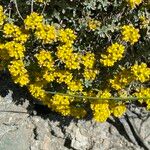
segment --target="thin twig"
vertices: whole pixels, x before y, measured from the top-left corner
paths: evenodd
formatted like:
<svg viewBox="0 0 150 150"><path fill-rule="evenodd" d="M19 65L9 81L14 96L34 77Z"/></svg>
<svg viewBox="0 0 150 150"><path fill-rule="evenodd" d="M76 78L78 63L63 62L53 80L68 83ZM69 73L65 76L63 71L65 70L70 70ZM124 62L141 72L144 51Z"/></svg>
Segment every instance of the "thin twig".
<svg viewBox="0 0 150 150"><path fill-rule="evenodd" d="M9 13L8 11L9 17L8 15L8 20L10 23L11 14L11 10L12 10L11 6L11 2L13 2L13 0L10 0L8 7Z"/></svg>
<svg viewBox="0 0 150 150"><path fill-rule="evenodd" d="M9 8L9 17L8 21L10 21L11 15L11 8Z"/></svg>
<svg viewBox="0 0 150 150"><path fill-rule="evenodd" d="M43 9L41 13L43 16L47 3L46 1L44 4L44 5Z"/></svg>
<svg viewBox="0 0 150 150"><path fill-rule="evenodd" d="M31 3L31 14L33 12L33 8L34 0L32 0Z"/></svg>
<svg viewBox="0 0 150 150"><path fill-rule="evenodd" d="M19 8L18 10L18 5L16 0L14 0L14 3L18 14L21 19L24 20L21 14L20 13Z"/></svg>

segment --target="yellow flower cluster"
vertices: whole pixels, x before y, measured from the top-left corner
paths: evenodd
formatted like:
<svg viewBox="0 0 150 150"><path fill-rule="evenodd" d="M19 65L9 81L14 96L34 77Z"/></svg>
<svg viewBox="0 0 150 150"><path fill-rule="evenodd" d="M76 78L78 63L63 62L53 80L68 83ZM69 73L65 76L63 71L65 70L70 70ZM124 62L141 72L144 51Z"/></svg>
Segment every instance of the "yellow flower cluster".
<svg viewBox="0 0 150 150"><path fill-rule="evenodd" d="M85 67L86 68L92 69L95 63L95 57L94 53L88 52L87 52L85 56L82 57L82 63Z"/></svg>
<svg viewBox="0 0 150 150"><path fill-rule="evenodd" d="M43 90L41 85L39 84L38 84L34 83L36 84L31 84L28 86L29 92L30 90L31 95L40 100L45 100L46 94L44 90Z"/></svg>
<svg viewBox="0 0 150 150"><path fill-rule="evenodd" d="M125 50L125 46L122 45L117 43L115 43L113 44L107 48L106 53L107 54L101 54L101 58L100 61L104 66L108 66L109 67L114 65L114 63L122 59L123 57L124 52Z"/></svg>
<svg viewBox="0 0 150 150"><path fill-rule="evenodd" d="M75 81L73 80L73 76L71 72L67 71L62 71L56 70L54 71L46 71L44 75L43 76L44 79L47 79L45 80L49 82L56 81L58 83L65 83L68 87L69 90L72 91L76 92L79 91L81 92L83 90L83 86L81 82L79 81Z"/></svg>
<svg viewBox="0 0 150 150"><path fill-rule="evenodd" d="M136 64L131 67L131 71L135 77L136 80L138 80L143 83L144 82L149 81L150 79L150 68L148 68L146 63L141 63L140 65Z"/></svg>
<svg viewBox="0 0 150 150"><path fill-rule="evenodd" d="M4 25L3 32L5 37L8 38L13 38L14 41L22 43L22 44L26 42L29 36L21 31L21 29L17 26L12 23L7 23Z"/></svg>
<svg viewBox="0 0 150 150"><path fill-rule="evenodd" d="M94 53L88 52L86 54L81 57L81 62L84 66L84 69L83 76L85 79L86 80L91 80L91 81L95 79L97 74L99 73L99 71L93 68L95 64L95 62L96 62Z"/></svg>
<svg viewBox="0 0 150 150"><path fill-rule="evenodd" d="M150 24L150 19L144 16L140 16L139 18L140 22L140 28L147 28Z"/></svg>
<svg viewBox="0 0 150 150"><path fill-rule="evenodd" d="M135 96L138 98L146 97L149 98L149 99L138 99L139 102L144 103L144 101L147 105L147 109L149 109L150 110L150 88L147 88L141 87L138 91L133 94Z"/></svg>
<svg viewBox="0 0 150 150"><path fill-rule="evenodd" d="M40 53L35 55L36 59L37 57L38 63L40 66L41 67L45 67L49 70L54 70L54 62L50 52L43 49L43 50L40 51Z"/></svg>
<svg viewBox="0 0 150 150"><path fill-rule="evenodd" d="M0 4L0 28L4 23L4 21L6 17L3 11L3 8Z"/></svg>
<svg viewBox="0 0 150 150"><path fill-rule="evenodd" d="M66 96L62 96L62 95L55 94L50 101L49 105L47 106L53 109L52 110L62 114L62 115L67 116L65 115L70 115L71 114L70 111L70 101L71 103L70 97Z"/></svg>
<svg viewBox="0 0 150 150"><path fill-rule="evenodd" d="M5 35L5 37L15 37L20 36L21 33L20 28L12 23L7 23L4 25L3 32Z"/></svg>
<svg viewBox="0 0 150 150"><path fill-rule="evenodd" d="M70 56L65 62L65 64L66 68L73 69L80 69L80 65L81 59L80 58L80 54L76 53L72 53L72 55L70 55Z"/></svg>
<svg viewBox="0 0 150 150"><path fill-rule="evenodd" d="M39 13L33 12L28 16L27 17L24 21L25 27L27 29L32 29L32 30L36 29L41 28L41 27L43 23L43 16L38 14Z"/></svg>
<svg viewBox="0 0 150 150"><path fill-rule="evenodd" d="M65 84L69 84L73 78L73 76L71 72L67 71L56 71L55 74L56 78L57 77L56 81L59 83L63 83L64 81Z"/></svg>
<svg viewBox="0 0 150 150"><path fill-rule="evenodd" d="M135 27L131 24L129 25L124 25L122 28L122 33L121 31L122 37L122 39L127 42L130 42L133 46L134 43L138 42L139 37L140 39L139 29L133 28Z"/></svg>
<svg viewBox="0 0 150 150"><path fill-rule="evenodd" d="M69 58L71 54L72 56L73 50L73 49L72 45L68 44L64 44L66 45L58 46L57 49L57 53L56 54L59 59L63 61L67 60L68 58L69 60L68 56Z"/></svg>
<svg viewBox="0 0 150 150"><path fill-rule="evenodd" d="M80 69L80 55L78 53L74 53L73 50L73 46L70 44L65 44L61 46L58 46L57 48L57 52L56 54L59 59L64 63L65 63L65 67L69 69Z"/></svg>
<svg viewBox="0 0 150 150"><path fill-rule="evenodd" d="M126 111L126 105L124 104L117 104L115 105L110 107L111 109L111 111L115 117L121 117Z"/></svg>
<svg viewBox="0 0 150 150"><path fill-rule="evenodd" d="M131 73L130 69L126 69L122 67L120 71L120 72L115 75L114 74L114 78L109 80L109 83L112 85L110 86L116 90L120 90L124 88L132 82L134 78L132 74Z"/></svg>
<svg viewBox="0 0 150 150"><path fill-rule="evenodd" d="M98 104L91 104L91 108L93 111L93 116L96 121L101 122L105 122L107 120L111 113L109 109L109 104L107 103L100 103Z"/></svg>
<svg viewBox="0 0 150 150"><path fill-rule="evenodd" d="M48 82L53 82L55 79L56 75L57 74L53 71L46 70L43 74L43 78Z"/></svg>
<svg viewBox="0 0 150 150"><path fill-rule="evenodd" d="M81 82L79 81L72 81L74 80L70 81L71 82L67 83L68 87L68 89L75 92L80 91L80 93L83 89L83 86Z"/></svg>
<svg viewBox="0 0 150 150"><path fill-rule="evenodd" d="M13 78L15 83L19 83L21 87L22 86L27 85L29 82L29 77L27 73L27 69L26 71L24 64L22 60L15 60L11 61L10 65L8 67L11 74Z"/></svg>
<svg viewBox="0 0 150 150"><path fill-rule="evenodd" d="M110 115L112 114L116 117L120 117L125 113L126 109L126 108L125 104L121 103L119 104L113 100L102 100L104 101L100 100L102 101L93 101L91 104L91 108L93 112L94 119L97 121L101 122L105 122ZM99 91L99 94L98 92L97 97L102 98L110 98L111 96L110 92L106 90L104 91Z"/></svg>
<svg viewBox="0 0 150 150"><path fill-rule="evenodd" d="M85 68L84 71L83 75L86 80L91 80L91 81L95 80L96 76L99 72L100 71L96 70Z"/></svg>
<svg viewBox="0 0 150 150"><path fill-rule="evenodd" d="M80 55L79 53L75 53L74 51L73 44L77 36L74 33L74 31L68 28L66 29L60 29L58 32L58 39L63 45L57 47L57 52L56 54L59 59L64 63L65 63L65 67L71 70L72 69L80 69Z"/></svg>
<svg viewBox="0 0 150 150"><path fill-rule="evenodd" d="M48 107L52 109L52 110L61 114L64 116L70 116L70 115L77 118L83 118L86 114L87 113L83 108L79 108L71 105L71 102L75 101L73 100L75 99L68 96L65 96L57 94L55 94L47 103Z"/></svg>
<svg viewBox="0 0 150 150"><path fill-rule="evenodd" d="M9 41L11 42L7 42L4 47L7 51L10 57L14 57L16 59L22 59L24 56L25 48L22 44L18 43L17 43L14 41Z"/></svg>
<svg viewBox="0 0 150 150"><path fill-rule="evenodd" d="M43 44L50 44L56 41L57 36L57 32L55 28L55 26L47 24L45 24L45 21L43 16L38 14L39 13L33 12L28 16L27 17L24 21L26 30L27 29L31 29L35 31L35 33L34 33L36 38L39 40L41 40Z"/></svg>
<svg viewBox="0 0 150 150"><path fill-rule="evenodd" d="M59 40L60 41L65 44L73 44L75 39L76 39L77 36L74 34L74 31L68 28L66 29L60 29L58 38Z"/></svg>
<svg viewBox="0 0 150 150"><path fill-rule="evenodd" d="M101 22L100 21L93 19L89 19L88 21L88 25L89 29L93 31L97 29L99 26L100 28Z"/></svg>
<svg viewBox="0 0 150 150"><path fill-rule="evenodd" d="M42 40L43 44L50 44L54 42L55 40L56 42L56 36L57 38L56 31L56 30L54 26L46 24L47 25L42 24L44 25L41 25L41 27L37 27L39 28L35 31L35 36L36 36L38 40Z"/></svg>
<svg viewBox="0 0 150 150"><path fill-rule="evenodd" d="M131 8L133 9L137 6L143 1L141 0L127 0L128 3Z"/></svg>
<svg viewBox="0 0 150 150"><path fill-rule="evenodd" d="M93 116L96 121L101 122L105 122L109 116L110 116L111 112L109 108L109 104L108 101L110 100L107 100L103 101L95 101L91 102L91 108L93 112ZM98 93L98 97L101 98L110 98L111 96L111 95L107 90L105 91L101 91Z"/></svg>
<svg viewBox="0 0 150 150"><path fill-rule="evenodd" d="M5 48L5 44L1 44L0 42L0 58L1 62L3 60L9 60L9 58L10 58L8 53Z"/></svg>
<svg viewBox="0 0 150 150"><path fill-rule="evenodd" d="M43 78L47 80L45 81L51 82L55 80L57 83L63 83L67 84L71 82L69 81L71 81L73 77L72 73L71 73L68 71L59 71L61 70L50 71L46 70L44 73Z"/></svg>
<svg viewBox="0 0 150 150"><path fill-rule="evenodd" d="M141 63L140 65L136 64L132 66L130 67L132 68L126 69L123 67L122 67L120 72L115 75L114 74L114 78L109 80L109 82L111 85L111 87L117 90L120 90L124 88L132 82L132 81L137 80L143 83L144 82L149 81L150 79L150 68L148 68L146 63Z"/></svg>

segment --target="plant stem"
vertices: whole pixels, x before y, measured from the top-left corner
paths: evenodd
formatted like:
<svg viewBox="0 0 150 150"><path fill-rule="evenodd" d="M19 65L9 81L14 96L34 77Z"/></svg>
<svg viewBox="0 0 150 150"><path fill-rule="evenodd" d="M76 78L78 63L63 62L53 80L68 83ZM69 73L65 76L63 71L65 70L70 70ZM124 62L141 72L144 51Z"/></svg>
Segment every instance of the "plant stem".
<svg viewBox="0 0 150 150"><path fill-rule="evenodd" d="M20 13L20 12L18 8L17 2L18 1L14 0L14 3L18 14L21 19L24 20L21 14Z"/></svg>
<svg viewBox="0 0 150 150"><path fill-rule="evenodd" d="M150 99L150 97L115 97L103 98L97 97L83 96L70 94L64 93L54 92L50 91L46 91L46 93L52 94L56 94L60 95L73 97L86 99L95 100L119 100L117 101L121 100L119 101L124 100L131 100L146 99Z"/></svg>

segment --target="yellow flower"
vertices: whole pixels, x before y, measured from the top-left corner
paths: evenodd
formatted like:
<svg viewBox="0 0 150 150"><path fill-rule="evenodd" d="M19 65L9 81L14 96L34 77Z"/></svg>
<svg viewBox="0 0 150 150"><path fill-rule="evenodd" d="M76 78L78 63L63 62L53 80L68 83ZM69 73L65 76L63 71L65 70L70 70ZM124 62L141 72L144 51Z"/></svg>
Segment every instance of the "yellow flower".
<svg viewBox="0 0 150 150"><path fill-rule="evenodd" d="M114 116L117 117L121 117L126 111L126 105L124 104L119 104L121 105L116 105L111 107L111 110Z"/></svg>
<svg viewBox="0 0 150 150"><path fill-rule="evenodd" d="M144 103L144 101L147 105L147 109L149 109L150 111L150 88L147 88L141 87L138 91L133 94L135 96L138 98L141 98L137 100L141 103ZM149 99L141 99L142 97L146 98L146 97Z"/></svg>
<svg viewBox="0 0 150 150"><path fill-rule="evenodd" d="M67 84L69 84L71 81L73 77L72 73L68 71L58 71L56 72L55 73L56 78L57 76L57 80L55 80L59 83L63 83L63 82Z"/></svg>
<svg viewBox="0 0 150 150"><path fill-rule="evenodd" d="M111 112L109 108L109 103L108 101L110 100L102 100L104 101L100 100L100 101L93 100L93 103L92 101L90 106L93 112L93 116L96 121L101 122L105 122L109 116L110 116ZM111 97L111 93L110 95L109 91L105 90L106 91L99 91L98 95L97 96L97 97L102 98L109 98Z"/></svg>
<svg viewBox="0 0 150 150"><path fill-rule="evenodd" d="M68 96L58 95L60 94L55 94L50 101L49 106L52 110L62 114L62 115L67 116L65 115L70 115L70 103L71 101L69 97Z"/></svg>
<svg viewBox="0 0 150 150"><path fill-rule="evenodd" d="M88 25L89 29L93 31L97 29L99 26L100 28L101 22L100 21L93 19L89 19L88 21Z"/></svg>
<svg viewBox="0 0 150 150"><path fill-rule="evenodd" d="M111 93L107 90L102 91L101 89L97 94L96 96L102 98L110 98L111 97ZM107 101L108 103L108 100L104 100ZM97 101L96 102L97 104Z"/></svg>
<svg viewBox="0 0 150 150"><path fill-rule="evenodd" d="M10 57L14 57L16 59L22 59L24 56L25 48L22 44L18 43L14 42L16 41L10 41L12 42L7 42L5 45L5 49L6 49Z"/></svg>
<svg viewBox="0 0 150 150"><path fill-rule="evenodd" d="M27 29L32 29L32 30L36 29L41 28L42 24L43 24L43 20L44 20L42 15L37 14L39 13L33 12L28 16L27 17L24 21L25 27Z"/></svg>
<svg viewBox="0 0 150 150"><path fill-rule="evenodd" d="M69 91L70 90L76 92L76 91L80 91L80 93L83 89L83 86L81 82L79 81L72 81L74 80L70 81L71 82L67 83Z"/></svg>
<svg viewBox="0 0 150 150"><path fill-rule="evenodd" d="M37 57L38 63L40 66L41 67L45 67L49 70L54 70L54 62L50 52L43 49L43 50L40 51L40 53L35 55L36 59Z"/></svg>
<svg viewBox="0 0 150 150"><path fill-rule="evenodd" d="M22 44L26 42L29 36L21 31L21 29L17 26L12 23L7 23L4 25L3 32L5 37L7 38L11 38L12 37L14 41L22 43Z"/></svg>
<svg viewBox="0 0 150 150"><path fill-rule="evenodd" d="M143 1L141 0L127 0L128 3L133 10L136 6L137 6Z"/></svg>
<svg viewBox="0 0 150 150"><path fill-rule="evenodd" d="M22 33L20 35L14 38L14 42L15 41L19 43L23 44L28 40L29 36L29 35Z"/></svg>
<svg viewBox="0 0 150 150"><path fill-rule="evenodd" d="M0 27L3 25L6 17L4 14L3 9L3 8L0 4Z"/></svg>
<svg viewBox="0 0 150 150"><path fill-rule="evenodd" d="M5 44L0 44L0 60L9 60L10 57L9 57L8 53L5 48Z"/></svg>
<svg viewBox="0 0 150 150"><path fill-rule="evenodd" d="M45 44L50 44L55 41L56 41L56 36L57 38L56 33L56 31L54 26L48 25L43 25L39 28L38 29L37 31L36 29L35 36L38 38L36 39L43 40L41 41Z"/></svg>
<svg viewBox="0 0 150 150"><path fill-rule="evenodd" d="M54 81L56 76L55 73L56 72L46 70L44 73L43 77L46 81L51 82L53 82Z"/></svg>
<svg viewBox="0 0 150 150"><path fill-rule="evenodd" d="M58 46L57 49L57 53L56 54L59 59L63 61L68 60L71 56L73 52L73 48L72 45L68 44L64 44L66 45Z"/></svg>
<svg viewBox="0 0 150 150"><path fill-rule="evenodd" d="M62 29L59 31L59 35L58 38L61 42L65 44L68 43L73 44L75 39L76 39L77 36L74 34L74 31L68 28L66 29Z"/></svg>
<svg viewBox="0 0 150 150"><path fill-rule="evenodd" d="M100 62L105 66L109 67L114 65L114 63L122 59L123 57L124 52L125 50L125 46L124 46L121 44L115 43L113 44L107 48L107 49L105 54L101 54L101 57Z"/></svg>
<svg viewBox="0 0 150 150"><path fill-rule="evenodd" d="M57 49L57 53L56 54L59 59L64 63L65 63L65 67L71 70L72 69L80 69L80 65L81 61L80 54L76 53L73 53L73 49L72 45L68 44L64 44L66 45L59 46Z"/></svg>
<svg viewBox="0 0 150 150"><path fill-rule="evenodd" d="M12 61L11 61L10 65L8 67L9 70L11 75L12 75L13 78L15 83L18 83L22 86L27 85L29 82L29 77L27 73L27 69L26 71L24 64L22 60L14 60Z"/></svg>
<svg viewBox="0 0 150 150"><path fill-rule="evenodd" d="M36 84L31 84L28 86L29 92L30 90L31 95L38 99L43 100L45 99L46 95L45 91L44 91L40 85Z"/></svg>
<svg viewBox="0 0 150 150"><path fill-rule="evenodd" d="M100 103L98 104L91 104L91 108L93 111L93 116L96 121L101 122L105 122L107 120L111 113L110 114L109 104L107 103Z"/></svg>
<svg viewBox="0 0 150 150"><path fill-rule="evenodd" d="M3 31L5 35L5 37L16 37L21 35L21 31L20 28L12 23L6 23L4 26Z"/></svg>
<svg viewBox="0 0 150 150"><path fill-rule="evenodd" d="M149 81L150 79L150 68L147 67L147 64L142 62L140 65L136 64L131 67L131 71L135 77L136 80L138 80L143 83L144 82Z"/></svg>
<svg viewBox="0 0 150 150"><path fill-rule="evenodd" d="M97 70L96 70L85 68L84 71L83 75L86 80L91 80L91 81L95 79L97 74L100 72Z"/></svg>
<svg viewBox="0 0 150 150"><path fill-rule="evenodd" d="M139 18L140 22L140 28L147 28L150 24L150 20L144 16L140 16Z"/></svg>
<svg viewBox="0 0 150 150"><path fill-rule="evenodd" d="M122 28L122 33L121 31L122 37L122 39L127 42L130 42L133 46L134 43L138 42L139 38L140 38L139 29L133 28L135 27L131 24L129 25L124 25Z"/></svg>
<svg viewBox="0 0 150 150"><path fill-rule="evenodd" d="M94 53L88 52L87 52L85 56L82 57L82 64L87 68L88 68L92 69L94 65L96 60L95 61L95 57Z"/></svg>
<svg viewBox="0 0 150 150"><path fill-rule="evenodd" d="M111 85L111 87L117 90L120 90L124 88L131 83L134 79L134 77L129 69L125 69L123 66L120 71L120 72L115 75L114 75L113 79L110 79L109 82Z"/></svg>
<svg viewBox="0 0 150 150"><path fill-rule="evenodd" d="M72 53L73 54L69 56L71 57L67 57L69 58L65 60L64 59L65 67L71 70L72 69L80 69L80 59L81 61L80 56L78 53Z"/></svg>
<svg viewBox="0 0 150 150"><path fill-rule="evenodd" d="M24 74L23 76L13 77L15 83L19 83L21 87L23 86L27 86L29 82L29 78L28 74Z"/></svg>

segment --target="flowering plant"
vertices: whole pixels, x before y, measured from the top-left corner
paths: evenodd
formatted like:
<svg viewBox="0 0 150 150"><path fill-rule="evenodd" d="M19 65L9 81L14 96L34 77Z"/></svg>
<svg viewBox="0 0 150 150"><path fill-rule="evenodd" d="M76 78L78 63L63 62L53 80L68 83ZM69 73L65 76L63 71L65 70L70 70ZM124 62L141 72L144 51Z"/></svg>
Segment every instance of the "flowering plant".
<svg viewBox="0 0 150 150"><path fill-rule="evenodd" d="M149 2L145 0L121 0L117 1L99 0L93 0L71 1L63 0L59 1L55 0L30 0L23 2L20 0L13 0L0 2L0 70L8 70L11 75L14 82L22 87L26 86L33 97L40 101L51 109L65 116L73 116L79 118L83 118L91 109L94 119L103 123L111 115L118 117L125 113L127 104L132 103L132 100L137 100L141 103L146 103L149 110L150 108L150 90L149 86L150 76L150 54L149 50L150 30L150 23L149 19L150 15L148 11Z"/></svg>

